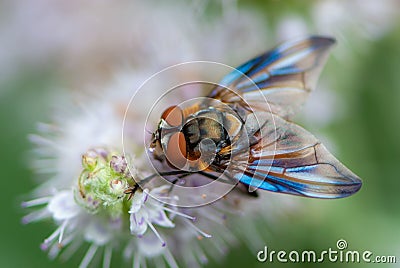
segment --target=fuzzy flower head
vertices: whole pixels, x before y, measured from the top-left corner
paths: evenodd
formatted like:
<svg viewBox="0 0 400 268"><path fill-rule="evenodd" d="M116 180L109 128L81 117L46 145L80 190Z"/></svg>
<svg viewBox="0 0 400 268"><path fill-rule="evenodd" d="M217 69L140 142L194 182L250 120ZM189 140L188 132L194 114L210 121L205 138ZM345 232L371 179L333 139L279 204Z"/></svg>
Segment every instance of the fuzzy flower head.
<svg viewBox="0 0 400 268"><path fill-rule="evenodd" d="M69 251L75 251L84 241L92 244L81 264L82 268L88 265L99 247L104 247L110 252L124 244L130 244L132 240L137 240L131 250L136 251L142 247L141 243L147 244L150 239L145 238L148 233L148 226L151 230L150 238L154 236L158 239L158 247L164 248L166 243L156 228L174 228L174 224L166 213L179 214L192 220L190 216L176 212L172 209L165 207L163 203L154 198L162 199L168 196L168 189L164 187L143 190L137 187L124 156L119 155L103 148L96 148L88 151L82 155L82 171L73 186L69 189L54 192L54 194L22 203L24 207L41 206L39 210L34 211L23 218L24 224L48 218L52 218L59 226L50 236L45 239L41 247L44 251L48 249L50 258L55 258L63 247L68 247ZM148 251L148 255L154 255L156 251L161 254L164 250ZM110 263L111 252L104 261L105 264ZM115 238L121 239L116 241Z"/></svg>

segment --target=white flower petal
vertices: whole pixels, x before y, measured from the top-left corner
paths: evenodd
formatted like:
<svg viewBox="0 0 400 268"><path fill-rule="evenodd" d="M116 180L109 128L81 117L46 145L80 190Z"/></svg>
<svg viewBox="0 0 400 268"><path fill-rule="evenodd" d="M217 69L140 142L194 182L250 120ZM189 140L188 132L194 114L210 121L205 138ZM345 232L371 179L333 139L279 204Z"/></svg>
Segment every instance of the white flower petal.
<svg viewBox="0 0 400 268"><path fill-rule="evenodd" d="M149 257L153 257L158 256L164 252L165 252L166 248L161 244L159 239L154 233L150 232L147 235L142 238L138 240L137 241L137 248L144 256Z"/></svg>
<svg viewBox="0 0 400 268"><path fill-rule="evenodd" d="M58 221L59 220L64 220L69 219L76 216L80 211L80 208L76 203L73 196L73 192L71 191L60 191L52 198L48 204L47 208L50 213L52 213L53 218Z"/></svg>
<svg viewBox="0 0 400 268"><path fill-rule="evenodd" d="M111 233L101 222L97 221L98 222L93 222L85 229L84 236L86 241L92 242L98 246L100 246L104 245L108 242L110 241L112 235Z"/></svg>
<svg viewBox="0 0 400 268"><path fill-rule="evenodd" d="M143 199L144 193L140 192L137 191L133 196L131 200L131 207L129 212L132 213L137 213L141 208L143 204Z"/></svg>
<svg viewBox="0 0 400 268"><path fill-rule="evenodd" d="M143 191L142 198L142 202L143 204L147 202L146 201L148 200L149 191L148 189L144 189Z"/></svg>
<svg viewBox="0 0 400 268"><path fill-rule="evenodd" d="M148 212L142 209L136 213L132 213L130 216L130 230L132 234L141 235L142 235L146 232L147 228Z"/></svg>
<svg viewBox="0 0 400 268"><path fill-rule="evenodd" d="M173 222L168 218L165 212L165 211L160 208L159 209L155 208L153 209L149 209L149 219L151 222L156 224L160 226L167 227L171 228L175 226Z"/></svg>

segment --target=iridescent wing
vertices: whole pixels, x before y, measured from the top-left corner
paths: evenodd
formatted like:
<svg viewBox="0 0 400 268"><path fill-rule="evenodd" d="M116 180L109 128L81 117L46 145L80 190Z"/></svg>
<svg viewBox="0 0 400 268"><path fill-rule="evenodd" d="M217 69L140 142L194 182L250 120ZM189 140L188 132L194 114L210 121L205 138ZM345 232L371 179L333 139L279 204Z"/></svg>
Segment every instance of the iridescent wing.
<svg viewBox="0 0 400 268"><path fill-rule="evenodd" d="M360 179L340 162L311 134L299 126L273 114L264 112L257 115L258 118L262 118L260 122L261 128L255 130L246 125L247 135L256 139L250 147L250 155L238 153L233 155L230 170L231 176L242 183L250 186L254 189L258 188L270 191L317 198L342 198L353 194L359 190L362 183ZM252 120L248 119L246 124L250 125Z"/></svg>
<svg viewBox="0 0 400 268"><path fill-rule="evenodd" d="M208 96L229 104L234 104L244 101L255 110L270 111L284 118L290 118L304 102L310 92L315 88L317 80L327 58L331 47L335 43L334 39L325 37L314 36L307 38L285 43L243 64L223 78L219 84ZM269 106L265 103L269 102Z"/></svg>

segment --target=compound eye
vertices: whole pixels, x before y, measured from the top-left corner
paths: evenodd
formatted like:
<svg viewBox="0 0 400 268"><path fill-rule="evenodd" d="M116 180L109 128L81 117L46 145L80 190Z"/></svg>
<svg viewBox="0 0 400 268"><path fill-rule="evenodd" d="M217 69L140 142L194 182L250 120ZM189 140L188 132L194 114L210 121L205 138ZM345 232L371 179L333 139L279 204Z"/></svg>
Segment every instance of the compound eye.
<svg viewBox="0 0 400 268"><path fill-rule="evenodd" d="M162 119L166 121L167 124L173 127L181 126L183 122L183 113L181 109L177 106L171 106L164 111L161 117Z"/></svg>
<svg viewBox="0 0 400 268"><path fill-rule="evenodd" d="M169 163L176 168L181 169L185 166L187 161L186 154L187 154L186 141L184 134L181 132L175 132L170 138L168 142L166 153L166 159L167 157Z"/></svg>

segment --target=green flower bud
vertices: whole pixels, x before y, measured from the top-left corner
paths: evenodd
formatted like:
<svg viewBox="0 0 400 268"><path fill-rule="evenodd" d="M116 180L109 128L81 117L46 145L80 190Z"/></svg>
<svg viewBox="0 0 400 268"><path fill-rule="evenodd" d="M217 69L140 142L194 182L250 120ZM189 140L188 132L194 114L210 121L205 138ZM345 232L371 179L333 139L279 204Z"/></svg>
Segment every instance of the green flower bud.
<svg viewBox="0 0 400 268"><path fill-rule="evenodd" d="M82 156L82 165L83 169L78 180L78 190L75 195L77 202L83 207L92 213L96 213L102 209L108 210L110 213L115 214L121 213L126 194L125 195L126 190L134 186L135 182L128 168L128 164L125 157L115 152L111 152L101 148L99 149L91 149Z"/></svg>

